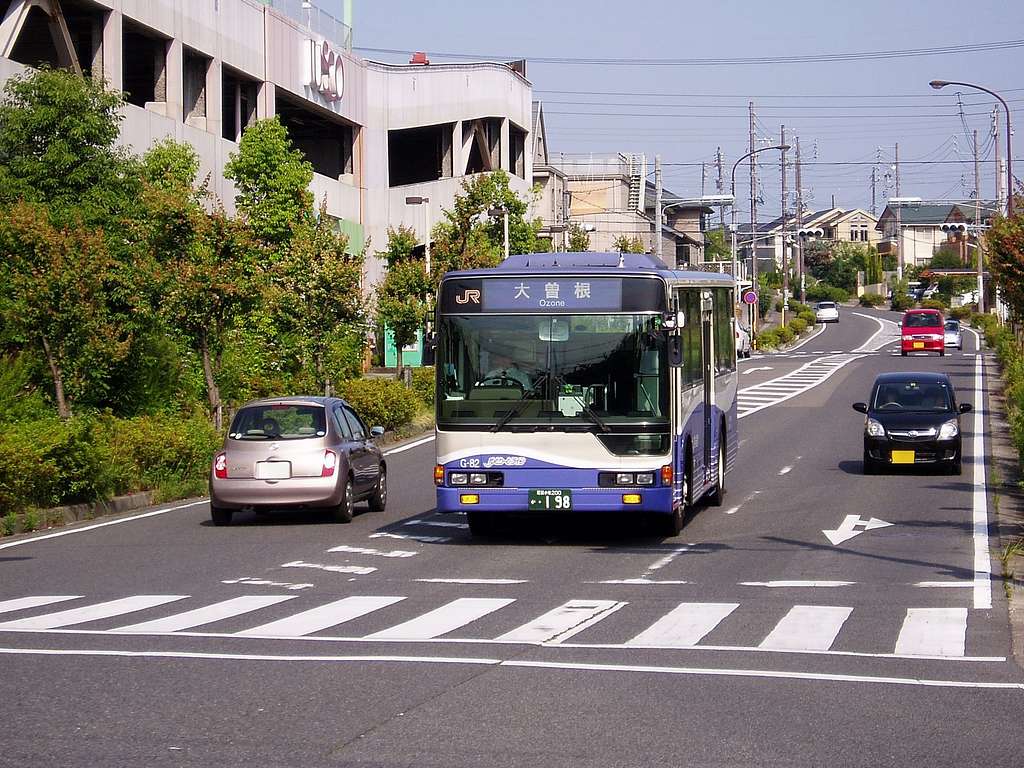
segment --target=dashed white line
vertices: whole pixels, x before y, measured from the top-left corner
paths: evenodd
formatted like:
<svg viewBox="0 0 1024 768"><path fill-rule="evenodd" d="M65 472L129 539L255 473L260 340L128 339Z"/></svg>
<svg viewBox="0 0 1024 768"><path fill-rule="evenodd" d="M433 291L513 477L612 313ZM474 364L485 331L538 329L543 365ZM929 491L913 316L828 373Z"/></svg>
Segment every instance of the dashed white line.
<svg viewBox="0 0 1024 768"><path fill-rule="evenodd" d="M384 551L371 548L357 547L346 545L339 545L326 550L329 552L356 554L389 558L398 558L403 559L413 557L419 554L415 551L401 550Z"/></svg>
<svg viewBox="0 0 1024 768"><path fill-rule="evenodd" d="M283 564L279 567L286 568L301 568L319 570L337 573L363 575L368 575L377 571L377 568L368 566L340 566L312 563L307 563L300 560Z"/></svg>
<svg viewBox="0 0 1024 768"><path fill-rule="evenodd" d="M847 581L807 580L774 580L772 581L756 581L740 582L739 586L750 586L774 588L829 588L853 585L857 582Z"/></svg>
<svg viewBox="0 0 1024 768"><path fill-rule="evenodd" d="M529 583L528 580L514 579L504 579L496 578L492 579L484 578L416 578L416 582L424 583L447 584L488 585L512 585Z"/></svg>

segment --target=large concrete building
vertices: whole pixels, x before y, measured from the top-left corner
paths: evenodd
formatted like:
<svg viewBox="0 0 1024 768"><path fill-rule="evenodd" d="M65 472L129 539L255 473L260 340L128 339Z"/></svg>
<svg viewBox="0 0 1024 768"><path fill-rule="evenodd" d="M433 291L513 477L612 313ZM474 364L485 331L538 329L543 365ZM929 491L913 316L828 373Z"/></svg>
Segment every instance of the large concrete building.
<svg viewBox="0 0 1024 768"><path fill-rule="evenodd" d="M127 94L121 141L140 153L165 136L187 141L196 148L213 190L230 211L236 193L222 171L246 127L254 120L277 115L315 169L312 191L358 250L369 240L372 250L383 247L388 226L408 225L425 238L426 229L454 199L467 175L502 168L509 172L514 189L526 197L532 185L531 88L522 66L494 63L429 64L426 56L418 54L408 66L365 61L351 52L351 24L324 11L314 0L0 0L6 12L0 25L0 81L40 63L80 70ZM373 258L367 263L367 287L380 278L380 264Z"/></svg>

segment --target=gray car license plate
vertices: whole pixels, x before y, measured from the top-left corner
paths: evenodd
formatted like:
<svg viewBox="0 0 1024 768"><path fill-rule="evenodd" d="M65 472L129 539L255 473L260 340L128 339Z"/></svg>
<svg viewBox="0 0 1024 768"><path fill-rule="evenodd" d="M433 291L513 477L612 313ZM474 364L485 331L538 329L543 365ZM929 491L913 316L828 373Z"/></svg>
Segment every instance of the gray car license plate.
<svg viewBox="0 0 1024 768"><path fill-rule="evenodd" d="M572 509L572 491L565 489L530 489L528 497L528 506L530 510L563 511Z"/></svg>

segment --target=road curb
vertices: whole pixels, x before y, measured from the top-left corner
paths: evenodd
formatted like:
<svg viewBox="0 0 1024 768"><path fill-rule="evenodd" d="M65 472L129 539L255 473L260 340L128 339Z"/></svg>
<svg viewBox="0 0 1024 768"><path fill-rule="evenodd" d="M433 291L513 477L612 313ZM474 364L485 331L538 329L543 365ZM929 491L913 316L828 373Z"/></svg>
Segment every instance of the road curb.
<svg viewBox="0 0 1024 768"><path fill-rule="evenodd" d="M988 386L988 427L989 449L987 478L989 507L993 512L990 523L994 527L993 554L999 572L993 576L999 581L993 588L1009 589L1008 607L1011 629L1013 654L1019 666L1024 667L1024 553L1004 560L1007 548L1024 537L1024 495L1019 484L1021 475L1018 452L1011 441L1000 367L994 355L989 351L983 351L989 381L999 383Z"/></svg>

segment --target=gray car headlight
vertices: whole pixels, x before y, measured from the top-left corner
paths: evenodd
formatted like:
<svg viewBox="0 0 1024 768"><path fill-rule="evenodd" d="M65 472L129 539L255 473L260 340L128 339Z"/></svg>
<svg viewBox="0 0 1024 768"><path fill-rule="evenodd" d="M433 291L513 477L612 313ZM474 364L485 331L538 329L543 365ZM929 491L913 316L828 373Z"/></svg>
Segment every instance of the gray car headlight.
<svg viewBox="0 0 1024 768"><path fill-rule="evenodd" d="M938 440L945 440L955 438L959 433L959 428L956 419L951 419L941 425L938 436Z"/></svg>
<svg viewBox="0 0 1024 768"><path fill-rule="evenodd" d="M885 429L880 422L869 417L866 421L865 429L868 436L873 437L884 437L886 434Z"/></svg>

